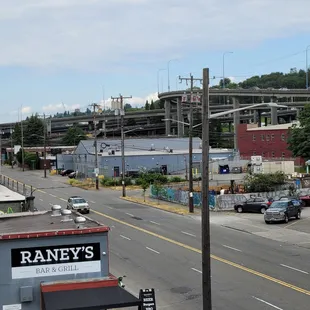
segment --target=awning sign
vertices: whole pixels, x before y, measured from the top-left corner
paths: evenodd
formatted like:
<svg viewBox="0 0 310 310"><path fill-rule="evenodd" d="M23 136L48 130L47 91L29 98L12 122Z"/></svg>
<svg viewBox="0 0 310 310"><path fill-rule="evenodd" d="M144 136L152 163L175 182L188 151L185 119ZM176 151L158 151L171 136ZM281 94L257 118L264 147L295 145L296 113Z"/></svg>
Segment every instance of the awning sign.
<svg viewBox="0 0 310 310"><path fill-rule="evenodd" d="M17 279L41 277L56 276L96 272L101 272L100 249L100 243L88 243L86 244L81 244L65 245L45 247L21 248L11 250L11 261L12 279Z"/></svg>
<svg viewBox="0 0 310 310"><path fill-rule="evenodd" d="M139 294L139 298L142 302L142 306L139 306L139 310L156 310L155 292L154 289L141 289Z"/></svg>

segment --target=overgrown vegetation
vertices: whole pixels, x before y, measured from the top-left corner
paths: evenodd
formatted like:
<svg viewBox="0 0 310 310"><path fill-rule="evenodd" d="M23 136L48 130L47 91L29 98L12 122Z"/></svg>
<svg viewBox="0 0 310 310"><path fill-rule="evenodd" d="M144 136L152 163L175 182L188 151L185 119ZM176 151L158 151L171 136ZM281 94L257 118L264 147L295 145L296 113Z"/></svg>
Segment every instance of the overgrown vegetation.
<svg viewBox="0 0 310 310"><path fill-rule="evenodd" d="M261 174L247 175L244 180L244 186L247 192L267 192L274 191L280 186L285 184L286 177L284 173L282 172L278 172L274 173L266 174Z"/></svg>

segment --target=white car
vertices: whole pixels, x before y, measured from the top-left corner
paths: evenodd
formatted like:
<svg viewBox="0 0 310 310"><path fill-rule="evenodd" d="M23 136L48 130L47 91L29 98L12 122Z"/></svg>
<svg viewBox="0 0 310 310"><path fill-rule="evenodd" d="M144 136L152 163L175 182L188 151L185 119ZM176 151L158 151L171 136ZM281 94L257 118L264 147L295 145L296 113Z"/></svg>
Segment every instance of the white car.
<svg viewBox="0 0 310 310"><path fill-rule="evenodd" d="M73 196L69 198L67 204L67 209L69 209L77 211L81 213L89 213L90 211L89 205L87 201L83 198L79 196Z"/></svg>

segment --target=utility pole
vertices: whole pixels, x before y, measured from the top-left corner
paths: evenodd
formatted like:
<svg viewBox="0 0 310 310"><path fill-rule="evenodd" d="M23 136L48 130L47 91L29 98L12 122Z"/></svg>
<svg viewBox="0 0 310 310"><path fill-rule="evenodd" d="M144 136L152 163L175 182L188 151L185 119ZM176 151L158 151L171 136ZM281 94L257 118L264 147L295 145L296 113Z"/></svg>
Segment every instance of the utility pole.
<svg viewBox="0 0 310 310"><path fill-rule="evenodd" d="M12 169L14 169L13 161L14 157L13 148L13 140L12 136L13 132L13 128L11 126L10 131L10 137L11 151L10 156Z"/></svg>
<svg viewBox="0 0 310 310"><path fill-rule="evenodd" d="M132 97L133 96L129 96L125 97L120 94L118 97L111 97L112 100L116 100L120 102L120 107L115 111L119 111L121 119L121 150L122 170L122 197L126 197L125 174L125 143L124 124L124 117L125 113L124 108L124 104L123 100L126 99L131 99ZM116 112L116 116L117 114L119 112Z"/></svg>
<svg viewBox="0 0 310 310"><path fill-rule="evenodd" d="M189 179L189 200L188 198L189 203L188 208L189 206L189 211L190 213L194 213L193 194L193 106L194 102L193 97L193 93L194 81L202 81L202 79L194 78L192 74L191 73L189 78L184 78L180 76L179 77L180 82L185 81L187 82L190 81L190 88L191 92L190 101L189 125Z"/></svg>
<svg viewBox="0 0 310 310"><path fill-rule="evenodd" d="M23 122L22 109L22 105L21 108L21 123L20 121L21 129L21 143L22 159L22 171L24 171L24 141L23 126Z"/></svg>
<svg viewBox="0 0 310 310"><path fill-rule="evenodd" d="M203 310L212 310L211 289L211 276L210 243L210 231L209 196L209 116L209 68L203 68L203 87L202 110L202 281L203 303Z"/></svg>
<svg viewBox="0 0 310 310"><path fill-rule="evenodd" d="M98 159L98 155L97 138L96 113L96 109L100 108L99 107L99 105L95 103L89 105L93 108L93 114L94 132L94 139L95 157L95 168L96 184L96 188L98 191L99 187L99 174Z"/></svg>
<svg viewBox="0 0 310 310"><path fill-rule="evenodd" d="M44 140L44 178L48 177L47 176L46 165L47 167L46 162L46 134L47 128L46 123L45 112L43 115L44 132L43 136Z"/></svg>

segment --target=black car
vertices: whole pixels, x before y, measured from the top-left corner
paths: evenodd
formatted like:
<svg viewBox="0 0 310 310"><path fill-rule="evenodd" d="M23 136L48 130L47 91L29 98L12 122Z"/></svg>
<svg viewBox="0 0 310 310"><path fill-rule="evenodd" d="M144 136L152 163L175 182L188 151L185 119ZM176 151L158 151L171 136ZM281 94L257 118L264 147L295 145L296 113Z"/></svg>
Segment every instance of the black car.
<svg viewBox="0 0 310 310"><path fill-rule="evenodd" d="M248 212L255 212L264 214L267 209L268 209L271 203L269 199L258 197L254 197L256 198L251 198L247 200L244 202L238 202L234 207L235 211L239 212L237 213Z"/></svg>
<svg viewBox="0 0 310 310"><path fill-rule="evenodd" d="M294 199L284 199L282 200L274 201L266 212L265 211L264 217L266 224L269 224L273 222L283 222L288 223L289 219L293 217L297 219L301 219L301 213L302 207L299 201L300 200Z"/></svg>
<svg viewBox="0 0 310 310"><path fill-rule="evenodd" d="M70 169L64 169L66 170L62 170L60 173L61 176L67 176L73 172L75 171Z"/></svg>

